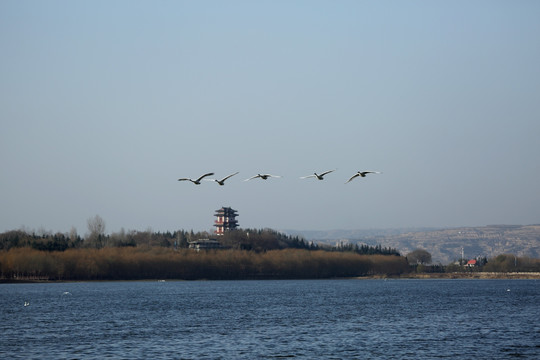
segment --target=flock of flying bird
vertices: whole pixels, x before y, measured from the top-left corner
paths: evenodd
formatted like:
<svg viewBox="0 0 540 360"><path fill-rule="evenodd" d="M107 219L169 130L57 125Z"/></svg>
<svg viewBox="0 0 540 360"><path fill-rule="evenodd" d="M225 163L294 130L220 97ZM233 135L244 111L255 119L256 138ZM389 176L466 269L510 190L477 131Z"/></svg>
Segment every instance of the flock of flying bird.
<svg viewBox="0 0 540 360"><path fill-rule="evenodd" d="M221 179L204 179L215 174L211 172L201 175L198 179L184 178L179 178L178 181L189 181L197 185L200 185L202 180L209 181L213 181L217 183L221 186L225 185L225 181L233 176L237 175L240 172L236 172L225 177ZM354 175L349 178L345 183L349 183L354 179L358 177L366 177L367 174L379 174L382 172L374 171L358 171ZM311 178L315 178L319 180L323 180L324 176L335 171L336 170L330 170L319 174L315 172L313 174L301 177L301 179ZM264 180L272 177L276 178L280 178L282 176L267 174L258 174L243 181L247 181L258 178Z"/></svg>

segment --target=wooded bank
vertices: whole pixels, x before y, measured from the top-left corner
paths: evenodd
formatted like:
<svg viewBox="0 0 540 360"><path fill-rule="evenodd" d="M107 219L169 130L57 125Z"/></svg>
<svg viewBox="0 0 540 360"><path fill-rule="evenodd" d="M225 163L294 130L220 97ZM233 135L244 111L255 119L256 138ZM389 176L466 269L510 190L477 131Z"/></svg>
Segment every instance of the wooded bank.
<svg viewBox="0 0 540 360"><path fill-rule="evenodd" d="M158 247L114 247L97 249L88 248L70 249L63 251L42 251L30 248L15 248L0 252L0 277L5 280L39 279L52 281L59 280L132 280L155 279L181 279L185 280L206 279L312 279L377 275L398 275L408 272L410 268L404 257L387 255L362 255L350 252L332 252L320 250L288 249L259 252L232 249L196 252L189 249L174 249Z"/></svg>

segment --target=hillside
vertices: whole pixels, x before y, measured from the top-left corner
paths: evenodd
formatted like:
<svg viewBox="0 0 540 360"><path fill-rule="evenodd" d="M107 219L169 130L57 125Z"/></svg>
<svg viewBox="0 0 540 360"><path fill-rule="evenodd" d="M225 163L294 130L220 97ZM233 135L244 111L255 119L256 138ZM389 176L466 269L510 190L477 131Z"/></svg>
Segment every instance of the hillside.
<svg viewBox="0 0 540 360"><path fill-rule="evenodd" d="M491 225L479 227L468 227L441 229L425 229L347 230L321 231L285 231L289 234L300 235L309 241L334 245L338 242L343 241L353 243L372 245L380 245L397 249L403 255L417 248L423 248L432 254L433 262L447 264L461 257L461 250L463 246L465 258L473 258L479 256L493 257L506 253L536 258L540 258L540 225Z"/></svg>

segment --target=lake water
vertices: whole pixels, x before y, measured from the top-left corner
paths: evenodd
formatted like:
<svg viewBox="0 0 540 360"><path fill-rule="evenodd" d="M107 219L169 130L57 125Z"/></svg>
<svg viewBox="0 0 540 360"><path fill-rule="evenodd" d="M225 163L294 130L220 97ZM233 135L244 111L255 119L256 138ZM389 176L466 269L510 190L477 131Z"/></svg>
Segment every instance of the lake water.
<svg viewBox="0 0 540 360"><path fill-rule="evenodd" d="M274 359L285 358L308 359L434 359L439 358L540 359L540 281L526 280L286 280L282 281L110 282L31 284L0 284L0 359Z"/></svg>

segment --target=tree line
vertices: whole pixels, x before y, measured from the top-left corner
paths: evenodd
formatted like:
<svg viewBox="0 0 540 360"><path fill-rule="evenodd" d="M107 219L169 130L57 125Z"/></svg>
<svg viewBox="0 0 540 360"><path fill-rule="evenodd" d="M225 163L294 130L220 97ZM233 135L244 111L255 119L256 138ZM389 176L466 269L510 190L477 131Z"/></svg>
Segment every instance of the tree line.
<svg viewBox="0 0 540 360"><path fill-rule="evenodd" d="M469 267L465 265L455 264L450 264L445 267L446 272L455 272L464 270L468 272L498 272L502 273L521 272L540 272L540 259L532 258L524 256L520 257L512 254L501 254L497 256L489 259L483 257L477 258L477 265L473 267Z"/></svg>
<svg viewBox="0 0 540 360"><path fill-rule="evenodd" d="M365 244L357 245L359 244L342 244L334 247L329 247L333 251L345 251L354 252L358 254L369 255L388 255L399 256L401 255L397 249L389 247L382 247L382 245L378 245L372 246Z"/></svg>
<svg viewBox="0 0 540 360"><path fill-rule="evenodd" d="M87 248L99 249L113 247L138 247L142 246L181 249L189 247L189 242L201 239L207 239L215 236L207 232L197 232L181 230L171 232L127 231L123 230L109 235L98 232L92 232L85 238L80 237L76 232L66 233L50 233L44 232L40 234L32 233L21 230L8 231L0 234L0 250L8 250L12 248L25 247L45 251L64 251L68 249ZM342 252L352 252L365 255L391 255L400 256L399 252L395 249L387 247L352 244L335 246L321 245L305 241L302 237L288 235L271 229L239 229L228 231L218 239L223 248L260 252L272 250L289 249L324 250Z"/></svg>
<svg viewBox="0 0 540 360"><path fill-rule="evenodd" d="M187 280L202 279L308 279L363 276L380 274L399 275L408 271L409 267L404 257L380 255L362 255L351 252L332 252L321 250L293 249L271 250L263 252L229 249L197 252L190 249L175 250L171 248L141 246L139 247L108 247L99 249L91 248L74 248L63 251L43 251L30 248L12 248L6 251L0 251L0 276L4 279L22 280L26 279L47 280L130 280L153 279L183 279Z"/></svg>
<svg viewBox="0 0 540 360"><path fill-rule="evenodd" d="M223 248L219 250L196 252L188 248L190 241L213 237L210 233L180 230L174 232L122 231L108 235L103 233L104 226L97 226L98 230L83 238L74 231L66 234L42 232L38 234L19 230L0 233L0 278L4 280L17 279L86 280L176 279L258 279L350 277L372 275L398 275L410 272L540 272L540 260L506 254L477 262L479 266L471 268L454 264L446 265L431 265L431 254L419 248L402 257L396 249L377 246L342 244L333 246L310 243L299 237L287 235L271 229L240 229L227 232L218 238Z"/></svg>
<svg viewBox="0 0 540 360"><path fill-rule="evenodd" d="M73 231L68 234L43 232L39 234L16 230L0 234L0 278L5 279L93 280L170 279L243 279L316 278L363 276L377 274L398 275L408 271L409 267L406 260L394 249L372 246L320 247L297 236L290 236L271 229L242 229L229 231L218 238L223 249L210 251L196 252L188 248L190 241L213 237L210 233L179 230L174 232L123 231L106 235L100 218L96 217L89 225L90 234L83 239Z"/></svg>

